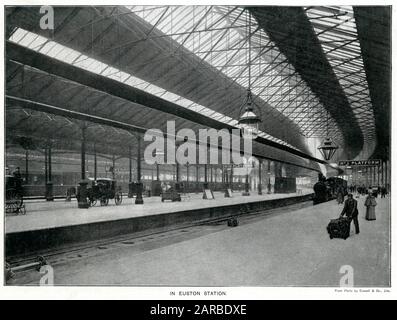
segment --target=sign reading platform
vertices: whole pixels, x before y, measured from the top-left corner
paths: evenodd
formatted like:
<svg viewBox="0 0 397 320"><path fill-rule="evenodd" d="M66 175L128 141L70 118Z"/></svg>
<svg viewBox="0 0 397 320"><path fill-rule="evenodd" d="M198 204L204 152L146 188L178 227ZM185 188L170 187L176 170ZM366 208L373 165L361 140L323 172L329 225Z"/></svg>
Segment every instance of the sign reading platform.
<svg viewBox="0 0 397 320"><path fill-rule="evenodd" d="M339 162L339 166L380 166L381 164L381 160L377 159L374 159L370 160L340 160Z"/></svg>

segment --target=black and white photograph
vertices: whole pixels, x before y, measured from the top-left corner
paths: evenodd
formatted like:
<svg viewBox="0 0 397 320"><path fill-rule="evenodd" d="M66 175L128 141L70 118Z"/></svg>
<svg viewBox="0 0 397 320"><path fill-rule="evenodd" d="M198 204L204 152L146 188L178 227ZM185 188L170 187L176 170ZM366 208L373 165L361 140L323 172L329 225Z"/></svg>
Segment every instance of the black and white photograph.
<svg viewBox="0 0 397 320"><path fill-rule="evenodd" d="M97 5L93 3L32 5L15 2L4 5L3 122L3 215L4 288L53 286L59 288L80 287L168 288L163 298L228 298L228 288L329 288L334 293L361 288L388 292L392 285L392 138L392 5L319 4L246 4L144 3Z"/></svg>

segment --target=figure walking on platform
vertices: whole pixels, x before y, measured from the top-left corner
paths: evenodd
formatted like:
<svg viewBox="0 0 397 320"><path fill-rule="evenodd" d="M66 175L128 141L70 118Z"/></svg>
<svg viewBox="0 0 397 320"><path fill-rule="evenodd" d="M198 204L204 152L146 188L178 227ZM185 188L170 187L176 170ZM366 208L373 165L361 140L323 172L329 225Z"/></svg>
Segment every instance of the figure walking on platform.
<svg viewBox="0 0 397 320"><path fill-rule="evenodd" d="M369 221L374 220L376 220L375 209L375 205L376 207L377 203L373 194L369 193L365 201L366 210L366 214L365 219Z"/></svg>
<svg viewBox="0 0 397 320"><path fill-rule="evenodd" d="M357 202L354 198L353 200L353 196L350 192L347 199L345 202L344 207L340 216L342 218L345 214L348 219L349 217L350 225L352 220L353 221L355 226L355 230L356 234L359 234L360 230L359 231L358 215L359 213L357 207Z"/></svg>
<svg viewBox="0 0 397 320"><path fill-rule="evenodd" d="M13 173L13 176L17 179L22 179L22 176L20 171L20 167L16 167L16 169Z"/></svg>
<svg viewBox="0 0 397 320"><path fill-rule="evenodd" d="M343 204L344 200L344 194L343 189L340 185L337 191L337 203L339 204Z"/></svg>
<svg viewBox="0 0 397 320"><path fill-rule="evenodd" d="M387 194L386 189L383 185L381 188L381 198L385 198L386 196L386 192Z"/></svg>

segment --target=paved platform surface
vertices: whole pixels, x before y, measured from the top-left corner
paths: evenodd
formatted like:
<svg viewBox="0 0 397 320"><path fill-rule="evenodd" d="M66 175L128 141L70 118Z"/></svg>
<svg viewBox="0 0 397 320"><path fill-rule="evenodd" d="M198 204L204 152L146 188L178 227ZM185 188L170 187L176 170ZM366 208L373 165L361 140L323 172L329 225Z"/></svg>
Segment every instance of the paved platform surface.
<svg viewBox="0 0 397 320"><path fill-rule="evenodd" d="M212 286L338 286L341 278L340 267L350 265L354 271L354 287L380 287L389 286L390 198L378 199L376 211L377 221L365 221L364 198L359 198L358 202L361 233L355 236L353 224L351 228L351 235L347 240L339 239L330 240L326 230L329 220L338 216L343 207L334 201L319 205L287 210L280 208L280 213L261 217L252 221L242 221L241 225L235 228L220 227L193 237L188 234L178 241L171 242L162 239L162 245L156 246L147 243L144 247L128 246L102 251L89 257L54 265L55 285L129 285ZM39 273L34 277L25 277L20 284L38 284Z"/></svg>
<svg viewBox="0 0 397 320"><path fill-rule="evenodd" d="M223 192L214 192L214 200L202 200L202 193L182 195L182 202L173 202L169 201L161 202L160 197L156 197L144 198L144 205L134 205L135 198L123 198L123 203L117 207L111 199L108 206L103 206L97 205L88 209L78 209L76 200L69 202L65 202L65 200L56 200L52 202L47 202L43 200L27 201L25 203L27 215L8 215L6 218L6 233L11 233L52 228L56 227L76 225L115 220L149 215L163 214L182 211L221 206L234 204L285 198L312 193L311 189L303 189L302 193L276 194L264 194L260 196L256 192L252 192L250 196L241 196L241 192L234 192L232 198L225 198Z"/></svg>

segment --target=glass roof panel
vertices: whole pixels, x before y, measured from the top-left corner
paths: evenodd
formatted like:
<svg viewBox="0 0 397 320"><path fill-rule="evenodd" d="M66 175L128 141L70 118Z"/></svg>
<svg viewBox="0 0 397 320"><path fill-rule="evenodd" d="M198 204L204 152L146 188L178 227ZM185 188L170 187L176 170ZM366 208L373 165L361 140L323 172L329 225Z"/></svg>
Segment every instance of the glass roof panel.
<svg viewBox="0 0 397 320"><path fill-rule="evenodd" d="M148 16L136 6L128 6L130 10L176 41L185 48L211 65L245 89L248 85L248 36L249 12L240 7L228 6L191 6L183 8L176 6L170 6L167 13L159 22ZM286 62L286 58L279 51L263 30L258 28L256 20L251 17L251 43L252 65L251 74L252 78L251 87L252 91L256 96L254 101L260 105L266 103L275 109L288 115L291 109L286 109L290 101L280 102L280 95L287 94L293 95L292 99L297 98L299 92L293 88L301 80L294 72L294 68ZM305 105L306 100L312 100L316 97L309 89L307 93L308 99L295 100ZM319 119L312 122L314 127L323 120ZM302 81L298 87L307 88L306 83ZM301 127L302 133L305 134L309 127ZM288 87L289 91L280 87L282 86ZM332 22L327 22L328 26L332 26ZM297 113L300 109L296 109L293 113ZM204 70L205 66L199 66Z"/></svg>
<svg viewBox="0 0 397 320"><path fill-rule="evenodd" d="M9 39L11 41L26 47L31 46L33 50L38 51L51 57L87 70L113 79L119 81L136 88L140 89L186 108L193 109L202 114L207 116L237 127L239 122L215 111L195 103L178 95L163 89L153 84L147 82L123 71L82 54L75 50L69 48L58 43L22 29L18 28ZM298 149L297 148L277 138L272 137L274 141L285 144L294 149ZM45 44L41 47L37 46L40 44ZM271 137L268 133L267 136Z"/></svg>
<svg viewBox="0 0 397 320"><path fill-rule="evenodd" d="M365 71L363 61L361 55L361 48L359 43L353 9L349 6L331 7L310 7L305 10L308 17L312 24L322 46L324 52L334 70L337 77L344 91L358 122L364 137L364 141L374 139L375 127L373 110L370 102L365 113L365 121L360 117L363 115L362 104L358 104L356 99L358 95L364 96L365 101L371 101L369 94L368 85L365 75ZM357 77L358 73L362 76Z"/></svg>

